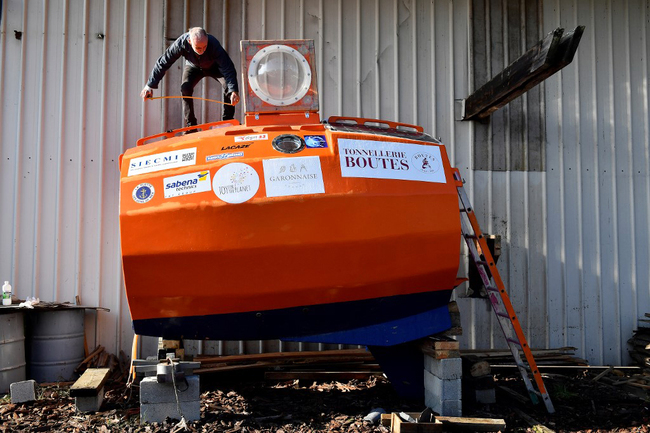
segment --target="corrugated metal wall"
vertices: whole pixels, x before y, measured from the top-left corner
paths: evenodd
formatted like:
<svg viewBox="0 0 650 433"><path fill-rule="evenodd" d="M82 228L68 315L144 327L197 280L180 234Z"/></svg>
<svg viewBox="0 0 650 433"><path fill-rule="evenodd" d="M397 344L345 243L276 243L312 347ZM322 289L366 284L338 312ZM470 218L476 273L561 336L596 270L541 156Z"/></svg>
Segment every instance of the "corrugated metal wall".
<svg viewBox="0 0 650 433"><path fill-rule="evenodd" d="M493 167L490 171L478 169L472 175L474 205L485 232L503 235L503 253L498 266L504 276L516 310L533 347L575 346L592 364L616 364L629 362L626 343L637 325L637 319L650 310L650 257L648 249L650 216L648 59L650 54L650 3L646 1L541 1L541 36L560 26L570 31L580 24L587 27L573 63L546 81L542 99L545 161L541 172L517 171L511 160L513 147L531 139L529 110L523 121L512 121L512 104L491 120L492 131L485 144L493 148L496 141L505 142L505 165L510 171L494 166L495 148L490 161L473 161L476 168ZM503 66L512 61L512 33L531 34L527 27L537 25L531 18L512 26L513 1L484 2L477 1L472 4L490 12L479 15L487 22L486 42L492 48L492 72L500 54ZM462 299L460 303L467 343L484 347L491 338L496 346L503 346L497 326L486 306L473 300ZM514 14L529 17L535 2L521 1ZM474 128L478 139L484 125ZM530 106L530 95L520 101Z"/></svg>
<svg viewBox="0 0 650 433"><path fill-rule="evenodd" d="M99 312L97 335L99 342L112 352L130 348L132 336L129 314L122 287L118 229L118 156L144 132L138 95L143 83L143 49L149 40L160 40L163 12L145 2L125 1L30 1L12 0L3 2L0 49L0 137L1 141L0 187L0 278L11 281L18 297L36 296L45 301L73 301L78 295L84 305L110 307L110 313ZM93 344L93 321L89 319L89 345Z"/></svg>
<svg viewBox="0 0 650 433"><path fill-rule="evenodd" d="M650 243L649 108L648 80L650 23L650 4L646 1L580 3L556 1L544 5L544 20L569 27L584 23L587 27L575 67L546 84L547 124L547 160L548 270L550 343L575 345L585 348L585 355L596 362L614 363L627 359L627 342L640 316L650 311L650 257L648 247Z"/></svg>
<svg viewBox="0 0 650 433"><path fill-rule="evenodd" d="M565 2L447 0L443 1L343 0L170 1L3 0L0 50L0 279L10 279L19 295L69 302L78 294L84 304L110 307L111 313L99 313L98 342L114 352L131 349L132 331L122 286L117 211L119 154L142 136L181 126L180 102L173 100L143 102L138 95L157 57L171 41L190 26L203 26L223 42L239 70L239 39L308 38L316 41L322 119L335 114L383 118L419 124L445 141L453 161L463 172L485 231L503 235L503 251L499 265L532 346L574 345L594 363L616 363L625 359L625 344L639 315L650 310L648 207L650 203L648 140L648 1L615 3L600 0ZM557 25L570 29L580 24L588 26L574 63L537 90L539 94L518 101L519 121L503 110L498 128L457 121L457 100L465 99L477 82L496 72ZM476 347L503 346L486 301L463 298L459 300L465 333L462 345ZM273 342L206 344L203 351L225 353L305 348ZM156 95L179 95L181 61L168 72ZM538 149L540 164L519 165L509 159L513 149ZM482 57L491 67L481 79L470 48L482 44L495 48ZM219 104L197 104L199 119L216 120L221 116ZM194 94L220 100L220 85L204 80ZM543 132L545 139L534 148L529 145ZM494 165L497 148L506 163ZM531 130L535 114L545 121ZM487 139L488 149L477 147Z"/></svg>

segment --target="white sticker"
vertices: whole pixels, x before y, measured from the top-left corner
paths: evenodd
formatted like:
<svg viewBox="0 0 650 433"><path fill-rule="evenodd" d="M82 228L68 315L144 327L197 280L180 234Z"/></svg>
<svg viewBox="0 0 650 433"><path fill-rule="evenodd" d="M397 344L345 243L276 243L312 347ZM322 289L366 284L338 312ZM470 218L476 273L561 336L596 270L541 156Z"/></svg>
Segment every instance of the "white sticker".
<svg viewBox="0 0 650 433"><path fill-rule="evenodd" d="M128 176L139 174L149 173L164 170L186 166L196 165L196 147L193 148L177 150L150 155L131 159L129 165Z"/></svg>
<svg viewBox="0 0 650 433"><path fill-rule="evenodd" d="M260 183L259 176L255 170L250 166L246 164L237 162L227 164L220 168L215 175L213 181L213 192L223 201L229 203L242 203L250 199L257 193Z"/></svg>
<svg viewBox="0 0 650 433"><path fill-rule="evenodd" d="M268 134L255 134L253 135L239 136L235 137L234 141L237 142L250 141L267 140L268 138Z"/></svg>
<svg viewBox="0 0 650 433"><path fill-rule="evenodd" d="M135 187L132 193L132 197L134 201L141 204L150 201L153 197L155 193L154 187L149 183L141 183Z"/></svg>
<svg viewBox="0 0 650 433"><path fill-rule="evenodd" d="M320 160L318 156L304 157L282 158L263 160L263 164L266 189L266 196L271 197L323 193L325 192L321 167Z"/></svg>
<svg viewBox="0 0 650 433"><path fill-rule="evenodd" d="M236 152L232 153L227 153L211 155L207 156L206 159L207 162L217 160L229 159L238 157L242 157L244 156L244 152Z"/></svg>
<svg viewBox="0 0 650 433"><path fill-rule="evenodd" d="M164 179L164 197L168 198L185 195L202 192L206 192L211 190L211 185L210 172L207 170L203 171L165 178Z"/></svg>
<svg viewBox="0 0 650 433"><path fill-rule="evenodd" d="M442 183L446 183L446 180L439 147L405 143L347 139L338 139L338 145L342 177L351 177L408 180Z"/></svg>

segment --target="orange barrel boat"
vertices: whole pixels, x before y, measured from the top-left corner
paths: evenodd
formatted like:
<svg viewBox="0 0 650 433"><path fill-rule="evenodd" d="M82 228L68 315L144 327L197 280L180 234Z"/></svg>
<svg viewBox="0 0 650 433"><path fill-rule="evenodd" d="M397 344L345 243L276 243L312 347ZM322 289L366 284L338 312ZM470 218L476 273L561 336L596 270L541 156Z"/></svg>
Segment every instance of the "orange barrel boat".
<svg viewBox="0 0 650 433"><path fill-rule="evenodd" d="M245 125L235 120L199 125L196 133L180 135L186 128L141 139L121 156L120 222L124 280L135 333L174 339L275 339L384 346L392 346L442 331L451 327L447 305L458 280L461 229L456 185L445 147L417 126L381 120L333 117L322 123L319 119L313 41L295 40L287 41L242 41Z"/></svg>

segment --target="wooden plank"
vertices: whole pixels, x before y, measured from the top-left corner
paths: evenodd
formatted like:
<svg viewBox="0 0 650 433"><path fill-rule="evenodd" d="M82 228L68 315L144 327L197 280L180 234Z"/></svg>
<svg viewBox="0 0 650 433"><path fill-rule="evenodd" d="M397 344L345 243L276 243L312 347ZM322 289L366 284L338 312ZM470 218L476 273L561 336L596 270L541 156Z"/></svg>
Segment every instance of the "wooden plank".
<svg viewBox="0 0 650 433"><path fill-rule="evenodd" d="M607 369L611 366L600 366L578 365L538 365L539 371L558 370L574 371L587 370L598 370ZM518 367L514 364L490 364L491 369L514 369ZM638 366L617 366L616 369L625 370L625 371L634 370L639 370L642 368Z"/></svg>
<svg viewBox="0 0 650 433"><path fill-rule="evenodd" d="M356 359L361 359L374 360L372 354L365 349L343 349L339 350L317 351L293 352L280 352L242 355L216 356L199 356L194 359L203 363L216 362L225 363L269 360L271 359L276 360L280 359L285 360L304 358L313 358L324 359L340 357L348 357Z"/></svg>
<svg viewBox="0 0 650 433"><path fill-rule="evenodd" d="M615 367L611 366L609 368L605 370L600 373L595 377L591 380L594 382L596 382L599 380L603 377L610 373L614 368Z"/></svg>
<svg viewBox="0 0 650 433"><path fill-rule="evenodd" d="M289 371L283 372L273 371L265 372L265 379L274 381L297 380L328 381L347 381L355 379L360 380L367 380L371 377L376 376L381 376L384 374L380 372L356 371Z"/></svg>
<svg viewBox="0 0 650 433"><path fill-rule="evenodd" d="M483 431L490 432L503 431L506 427L506 423L504 419L494 418L496 419L488 418L455 417L436 416L436 419L442 422L444 428L450 427L461 430L468 431Z"/></svg>
<svg viewBox="0 0 650 433"><path fill-rule="evenodd" d="M534 74L539 74L551 67L550 60L554 58L555 52L559 46L564 29L558 28L548 34L540 41L498 74L467 98L465 102L465 120L485 118L497 109L498 101L505 99L515 88L523 86Z"/></svg>
<svg viewBox="0 0 650 433"><path fill-rule="evenodd" d="M104 350L103 346L100 345L91 353L75 368L74 372L79 372L84 365L90 361Z"/></svg>
<svg viewBox="0 0 650 433"><path fill-rule="evenodd" d="M261 361L255 363L249 364L245 364L229 365L225 364L217 365L209 367L202 367L194 370L194 373L198 374L207 373L215 373L222 372L243 370L247 369L262 368L276 366L277 364L273 362L265 362Z"/></svg>
<svg viewBox="0 0 650 433"><path fill-rule="evenodd" d="M472 355L489 358L500 357L511 357L512 355L510 351L506 349L461 349L461 356L466 355ZM561 354L564 352L574 352L578 349L574 347L560 347L562 348L542 349L531 349L531 353L536 357L544 355L554 354Z"/></svg>
<svg viewBox="0 0 650 433"><path fill-rule="evenodd" d="M65 387L74 384L74 381L66 381L62 382L49 382L39 383L39 386L42 387L54 386L61 387Z"/></svg>
<svg viewBox="0 0 650 433"><path fill-rule="evenodd" d="M429 348L422 348L421 351L426 355L430 356L435 359L459 358L461 353L457 350L436 350Z"/></svg>
<svg viewBox="0 0 650 433"><path fill-rule="evenodd" d="M584 26L579 26L572 32L564 33L564 29L558 28L548 34L534 46L471 95L466 98L464 120L475 120L484 119L495 111L532 88L570 63L573 59L584 30Z"/></svg>
<svg viewBox="0 0 650 433"><path fill-rule="evenodd" d="M424 338L420 343L420 347L424 349L425 348L433 350L459 351L459 341L447 338L443 339L435 337Z"/></svg>
<svg viewBox="0 0 650 433"><path fill-rule="evenodd" d="M180 340L167 340L163 339L161 342L161 349L179 349L180 347Z"/></svg>
<svg viewBox="0 0 650 433"><path fill-rule="evenodd" d="M419 343L420 350L426 355L433 357L435 359L444 359L460 357L459 348L459 343L458 341L448 337L435 335L437 336L434 336L422 339Z"/></svg>
<svg viewBox="0 0 650 433"><path fill-rule="evenodd" d="M95 396L104 385L108 378L110 373L110 368L88 368L83 374L70 388L70 396L74 397L83 396Z"/></svg>
<svg viewBox="0 0 650 433"><path fill-rule="evenodd" d="M208 368L226 366L237 366L252 365L260 363L271 366L292 368L290 367L314 368L320 366L337 366L331 368L337 368L344 367L348 365L363 365L364 367L372 365L377 365L374 360L370 360L360 359L358 360L346 358L337 358L333 359L317 359L281 360L283 359L275 360L271 359L266 361L262 360L253 362L207 362L200 362L201 368Z"/></svg>

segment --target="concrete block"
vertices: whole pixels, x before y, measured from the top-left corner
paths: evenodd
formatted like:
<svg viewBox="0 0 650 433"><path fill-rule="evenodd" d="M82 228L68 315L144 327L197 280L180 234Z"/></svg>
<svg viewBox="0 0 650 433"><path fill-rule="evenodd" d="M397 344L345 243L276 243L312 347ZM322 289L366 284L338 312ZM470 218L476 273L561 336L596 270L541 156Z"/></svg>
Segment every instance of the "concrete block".
<svg viewBox="0 0 650 433"><path fill-rule="evenodd" d="M440 398L425 390L425 405L441 416L462 416L462 400L441 400Z"/></svg>
<svg viewBox="0 0 650 433"><path fill-rule="evenodd" d="M35 397L36 387L36 380L24 380L26 381L15 382L10 385L11 404L21 403L33 401L37 398Z"/></svg>
<svg viewBox="0 0 650 433"><path fill-rule="evenodd" d="M104 396L104 386L99 391L97 395L93 396L89 396L75 397L75 404L78 411L83 413L90 412L95 412L99 411L103 402Z"/></svg>
<svg viewBox="0 0 650 433"><path fill-rule="evenodd" d="M475 389L475 395L477 403L486 404L492 404L496 403L496 397L495 388L489 389Z"/></svg>
<svg viewBox="0 0 650 433"><path fill-rule="evenodd" d="M167 417L180 420L181 416L178 410L174 388L172 383L158 383L156 377L145 377L140 384L140 419L141 423L148 422L163 422ZM200 420L200 383L198 375L191 375L186 378L187 382L181 380L176 382L179 400L182 414L187 421Z"/></svg>
<svg viewBox="0 0 650 433"><path fill-rule="evenodd" d="M424 384L425 390L442 400L459 400L462 398L462 394L461 387L462 389L461 379L441 379L425 370L424 373Z"/></svg>
<svg viewBox="0 0 650 433"><path fill-rule="evenodd" d="M461 358L456 358L436 359L425 354L424 357L424 369L440 379L451 379L453 380L462 378L462 362Z"/></svg>
<svg viewBox="0 0 650 433"><path fill-rule="evenodd" d="M156 377L144 377L140 384L140 404L157 404L172 403L176 404L176 397L172 383L158 383ZM180 402L200 400L200 396L199 375L186 376L187 382L181 380L176 382L178 393L178 398Z"/></svg>
<svg viewBox="0 0 650 433"><path fill-rule="evenodd" d="M176 402L171 403L156 403L154 404L140 403L140 422L143 423L162 422L168 417L172 419L180 420L181 416L178 411ZM193 401L185 401L180 403L182 414L186 421L195 421L200 420L200 400Z"/></svg>

